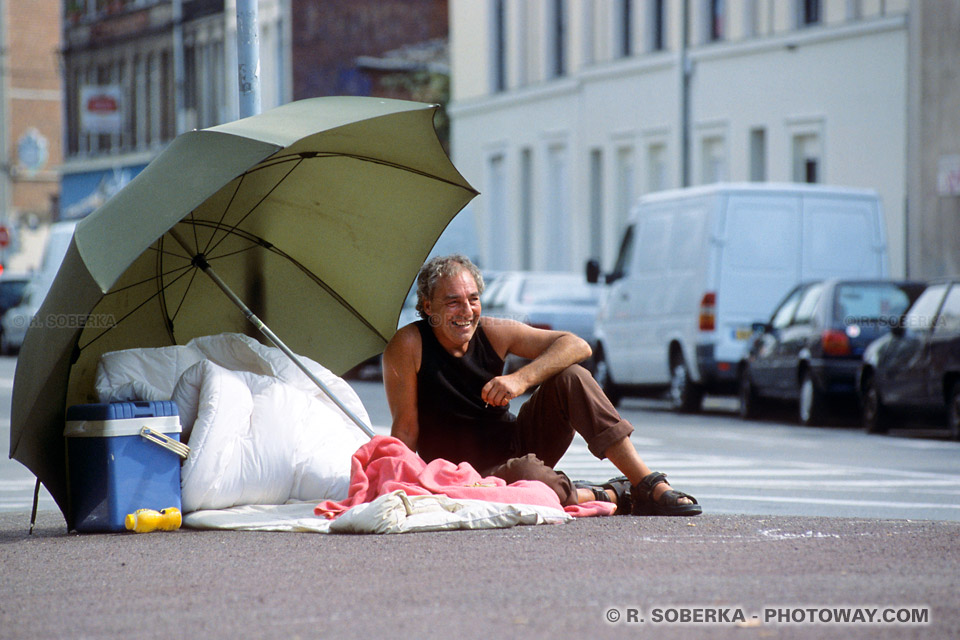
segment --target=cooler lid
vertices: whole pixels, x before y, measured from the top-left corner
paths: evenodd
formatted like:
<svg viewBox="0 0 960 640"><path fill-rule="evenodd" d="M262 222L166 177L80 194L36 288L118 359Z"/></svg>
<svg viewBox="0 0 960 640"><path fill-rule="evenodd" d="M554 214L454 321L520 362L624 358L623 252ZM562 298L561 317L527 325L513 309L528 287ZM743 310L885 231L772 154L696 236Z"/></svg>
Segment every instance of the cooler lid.
<svg viewBox="0 0 960 640"><path fill-rule="evenodd" d="M113 419L103 420L67 420L64 432L64 437L111 437L139 435L142 427L148 427L153 430L162 433L181 433L181 427L179 415L161 416L139 418Z"/></svg>

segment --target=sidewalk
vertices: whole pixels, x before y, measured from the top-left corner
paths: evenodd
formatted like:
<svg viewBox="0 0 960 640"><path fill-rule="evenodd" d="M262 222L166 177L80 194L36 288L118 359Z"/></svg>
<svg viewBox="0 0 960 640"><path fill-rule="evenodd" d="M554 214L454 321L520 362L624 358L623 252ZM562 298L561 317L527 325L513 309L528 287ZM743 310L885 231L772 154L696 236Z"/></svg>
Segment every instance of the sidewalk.
<svg viewBox="0 0 960 640"><path fill-rule="evenodd" d="M619 517L589 518L563 524L485 531L373 536L191 531L145 534L67 535L59 512L41 512L34 536L27 535L29 513L0 513L0 638L292 638L764 638L939 638L960 637L960 613L954 605L960 585L959 523L826 518L705 515L689 519ZM925 610L929 624L795 623L789 619L843 615L834 609ZM721 621L667 624L666 620L694 616ZM768 608L781 618L763 623Z"/></svg>

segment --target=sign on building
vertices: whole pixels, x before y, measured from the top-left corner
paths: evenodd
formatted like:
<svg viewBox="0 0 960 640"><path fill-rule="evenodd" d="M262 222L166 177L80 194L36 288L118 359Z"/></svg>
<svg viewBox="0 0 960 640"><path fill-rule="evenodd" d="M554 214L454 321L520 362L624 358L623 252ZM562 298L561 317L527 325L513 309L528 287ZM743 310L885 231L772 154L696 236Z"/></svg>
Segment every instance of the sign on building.
<svg viewBox="0 0 960 640"><path fill-rule="evenodd" d="M82 133L97 134L121 134L123 126L123 94L122 87L118 85L96 85L80 87L80 127Z"/></svg>

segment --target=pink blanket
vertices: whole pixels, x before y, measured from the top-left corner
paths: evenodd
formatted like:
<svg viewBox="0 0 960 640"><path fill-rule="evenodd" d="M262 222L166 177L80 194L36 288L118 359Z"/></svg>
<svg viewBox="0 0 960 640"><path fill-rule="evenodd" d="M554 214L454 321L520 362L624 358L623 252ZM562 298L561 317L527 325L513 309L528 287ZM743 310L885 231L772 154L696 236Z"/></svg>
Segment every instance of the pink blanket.
<svg viewBox="0 0 960 640"><path fill-rule="evenodd" d="M575 517L610 515L614 512L614 503L590 502L563 508L556 493L540 481L520 481L507 485L504 480L494 477L482 477L471 465L464 463L457 465L441 459L426 463L398 439L386 436L377 436L356 451L351 461L351 481L347 499L342 502L324 501L315 507L315 514L333 519L355 505L371 501L380 496L398 490L403 490L409 495L443 494L453 499L476 499L504 503L537 505L561 509Z"/></svg>

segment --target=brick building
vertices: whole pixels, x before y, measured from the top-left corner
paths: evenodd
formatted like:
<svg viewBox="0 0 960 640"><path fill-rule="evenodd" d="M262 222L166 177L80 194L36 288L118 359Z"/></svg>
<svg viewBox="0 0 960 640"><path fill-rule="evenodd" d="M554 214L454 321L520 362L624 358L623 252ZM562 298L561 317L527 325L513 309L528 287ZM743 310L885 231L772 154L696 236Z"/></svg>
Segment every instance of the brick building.
<svg viewBox="0 0 960 640"><path fill-rule="evenodd" d="M291 0L293 87L294 99L333 95L380 95L375 79L356 62L360 56L378 56L405 46L447 37L448 28L447 0L327 0L321 3L314 0Z"/></svg>
<svg viewBox="0 0 960 640"><path fill-rule="evenodd" d="M62 95L58 65L58 53L60 38L60 0L0 0L0 223L11 229L11 245L0 253L0 259L6 267L23 271L36 263L42 242L37 227L55 216L59 185L57 169L61 161L61 123Z"/></svg>

